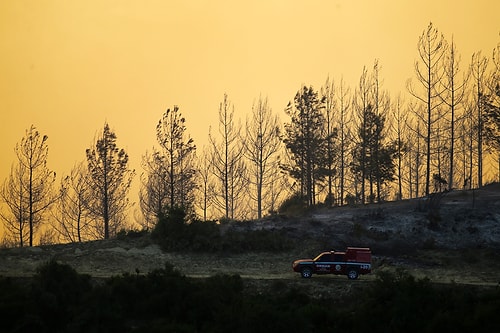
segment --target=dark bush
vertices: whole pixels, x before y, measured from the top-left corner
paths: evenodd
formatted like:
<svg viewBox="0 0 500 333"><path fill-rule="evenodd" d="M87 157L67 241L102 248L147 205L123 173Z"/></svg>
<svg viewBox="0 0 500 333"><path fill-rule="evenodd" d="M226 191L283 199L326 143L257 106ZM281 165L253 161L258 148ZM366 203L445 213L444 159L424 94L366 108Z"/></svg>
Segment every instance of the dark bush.
<svg viewBox="0 0 500 333"><path fill-rule="evenodd" d="M0 276L0 312L2 320L1 321L2 331L11 332L19 331L20 332L26 331L24 332L33 331L34 327L30 327L31 320L27 318L31 317L35 307L30 298L27 290L17 283L11 278Z"/></svg>
<svg viewBox="0 0 500 333"><path fill-rule="evenodd" d="M78 274L71 266L64 264L60 264L53 259L37 269L37 273L34 277L30 293L30 299L34 307L32 315L25 319L25 324L29 325L32 329L36 327L36 332L55 332L67 330L75 324L71 320L80 312L80 308L91 289L90 276Z"/></svg>
<svg viewBox="0 0 500 333"><path fill-rule="evenodd" d="M182 210L174 209L166 215L161 217L152 233L152 239L156 242L166 251L182 251L209 252L228 251L232 252L255 251L282 251L292 248L292 242L289 238L275 230L237 230L231 228L223 234L221 232L221 225L213 221L200 221L198 220L186 221L185 215Z"/></svg>
<svg viewBox="0 0 500 333"><path fill-rule="evenodd" d="M179 242L180 243L184 237L185 233L185 222L186 214L184 210L180 208L171 208L166 214L159 217L158 222L153 230L151 235L152 239L156 241L166 250L173 249L180 246Z"/></svg>
<svg viewBox="0 0 500 333"><path fill-rule="evenodd" d="M306 197L297 193L290 197L285 200L280 206L278 210L280 214L290 215L294 216L295 215L301 215L306 212L308 207Z"/></svg>
<svg viewBox="0 0 500 333"><path fill-rule="evenodd" d="M483 289L479 287L451 285L434 285L427 279L417 279L402 270L393 273L381 271L374 282L356 286L346 295L333 299L328 297L318 298L308 294L304 289L291 288L283 281L272 283L269 292L246 292L243 280L237 275L218 275L204 279L191 279L182 275L169 264L162 269L155 270L145 275L127 274L110 278L101 283L91 285L87 276L81 276L68 266L50 262L40 268L36 277L29 283L21 283L5 278L0 278L0 307L3 319L1 325L1 332L233 332L315 332L320 331L363 332L474 332L479 327L490 332L500 331L500 288Z"/></svg>
<svg viewBox="0 0 500 333"><path fill-rule="evenodd" d="M135 239L143 237L147 235L148 235L148 230L144 229L140 230L128 230L122 229L117 233L116 238L120 240Z"/></svg>
<svg viewBox="0 0 500 333"><path fill-rule="evenodd" d="M202 221L194 220L189 224L185 226L185 237L187 240L187 249L199 252L213 252L221 250L221 237L220 228L218 224L214 221Z"/></svg>

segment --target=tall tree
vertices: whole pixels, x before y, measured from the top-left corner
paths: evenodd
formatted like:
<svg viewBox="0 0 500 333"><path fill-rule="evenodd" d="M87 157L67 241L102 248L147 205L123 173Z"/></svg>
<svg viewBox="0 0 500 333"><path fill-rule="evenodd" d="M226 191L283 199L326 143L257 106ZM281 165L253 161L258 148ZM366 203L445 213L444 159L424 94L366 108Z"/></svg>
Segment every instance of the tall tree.
<svg viewBox="0 0 500 333"><path fill-rule="evenodd" d="M334 163L337 157L338 149L336 142L338 134L338 129L336 126L335 116L336 104L336 93L334 81L327 77L325 84L321 89L321 97L324 103L323 116L325 121L324 126L324 132L326 143L326 164L325 166L327 175L327 204L331 206L335 203L335 198L333 189L334 181L334 177L336 170Z"/></svg>
<svg viewBox="0 0 500 333"><path fill-rule="evenodd" d="M477 186L482 188L483 182L483 150L484 128L484 113L485 115L484 105L486 101L485 91L486 79L486 71L488 64L488 59L481 55L481 51L473 54L472 59L471 70L474 81L474 96L476 113L477 129L477 166L478 164L477 173Z"/></svg>
<svg viewBox="0 0 500 333"><path fill-rule="evenodd" d="M497 102L500 103L497 98L500 98L500 41L495 48L493 50L492 61L494 65L494 70L491 79L490 84L490 88L493 93L496 97Z"/></svg>
<svg viewBox="0 0 500 333"><path fill-rule="evenodd" d="M458 125L461 149L461 153L462 185L463 189L470 189L473 187L474 159L476 148L476 143L478 127L478 121L476 118L475 104L473 100L473 96L468 96L467 100L464 103L464 113L462 118Z"/></svg>
<svg viewBox="0 0 500 333"><path fill-rule="evenodd" d="M17 158L17 165L12 167L10 176L4 183L0 194L2 199L6 204L10 211L10 215L2 214L0 215L5 225L7 230L17 233L20 247L24 246L26 240L29 240L29 246L33 246L34 238L34 234L43 221L44 215L56 199L56 195L53 192L53 185L57 175L47 167L48 153L47 135L41 135L37 129L32 125L23 138L20 143L16 144L15 150Z"/></svg>
<svg viewBox="0 0 500 333"><path fill-rule="evenodd" d="M284 167L293 178L300 182L300 190L299 194L305 199L308 206L314 205L316 201L316 185L327 176L327 158L326 149L327 143L324 132L324 117L322 112L323 104L316 91L311 87L304 86L296 93L293 105L290 102L285 112L291 117L291 122L285 125L285 133L284 142L286 147L291 154L292 163Z"/></svg>
<svg viewBox="0 0 500 333"><path fill-rule="evenodd" d="M197 175L198 183L196 199L195 203L202 212L203 221L207 221L208 217L209 208L213 202L214 196L215 191L213 182L211 181L212 171L212 165L209 151L205 146L201 155L198 159Z"/></svg>
<svg viewBox="0 0 500 333"><path fill-rule="evenodd" d="M213 167L212 171L216 182L214 189L215 193L214 198L214 204L224 212L224 218L233 219L244 212L244 207L239 205L237 213L236 208L238 200L243 196L245 185L244 181L246 169L244 164L240 136L241 126L234 122L234 107L225 93L223 100L219 106L219 123L218 130L221 137L220 141L216 139L210 129L209 132L209 140L211 147L211 162Z"/></svg>
<svg viewBox="0 0 500 333"><path fill-rule="evenodd" d="M405 106L401 96L399 94L392 107L392 112L393 124L391 132L393 136L392 139L395 144L396 164L396 176L398 188L397 195L397 199L400 200L403 198L403 193L404 171L403 169L405 158L408 153L408 126L407 128L409 114L408 110Z"/></svg>
<svg viewBox="0 0 500 333"><path fill-rule="evenodd" d="M337 99L338 112L337 123L339 148L338 157L339 183L339 205L344 205L346 186L346 171L347 169L349 152L351 147L352 135L350 128L351 118L349 111L350 111L349 107L351 103L350 98L350 91L348 87L346 87L343 78L341 78L340 83L337 89L338 91L336 95Z"/></svg>
<svg viewBox="0 0 500 333"><path fill-rule="evenodd" d="M266 194L269 194L269 187L272 183L271 174L275 172L279 168L278 163L278 155L281 145L279 119L277 115L273 115L271 108L269 107L267 98L259 97L258 101L253 104L251 118L246 120L246 126L245 137L242 142L243 146L243 153L249 162L248 167L249 184L255 187L255 195L250 190L250 197L256 202L257 208L257 218L261 219L264 205L267 201Z"/></svg>
<svg viewBox="0 0 500 333"><path fill-rule="evenodd" d="M443 92L440 96L442 100L449 109L449 134L449 164L448 187L451 191L454 185L455 159L456 124L457 112L463 101L465 96L467 86L468 76L466 75L459 79L460 67L460 57L457 53L456 46L452 37L451 43L445 55L443 68L444 72L441 83L443 88Z"/></svg>
<svg viewBox="0 0 500 333"><path fill-rule="evenodd" d="M492 62L494 66L493 71L488 81L488 88L489 92L487 97L485 99L485 137L488 143L497 153L498 177L500 180L500 42L493 51Z"/></svg>
<svg viewBox="0 0 500 333"><path fill-rule="evenodd" d="M431 143L433 131L433 125L438 119L436 110L442 102L439 98L440 93L438 83L441 82L441 78L443 74L442 67L442 61L447 45L443 35L441 35L431 22L424 31L418 40L417 49L419 57L415 62L415 74L423 90L422 94L415 90L410 81L408 87L409 93L426 106L425 119L426 133L425 137L426 151L426 156L425 195L429 195L430 191L431 173Z"/></svg>
<svg viewBox="0 0 500 333"><path fill-rule="evenodd" d="M23 185L25 178L24 174L25 170L18 165L12 165L9 177L3 182L0 194L3 202L5 203L8 208L10 214L7 214L0 210L0 216L3 222L6 231L10 233L9 238L13 240L14 243L22 247L29 238L29 230L26 197L25 191Z"/></svg>
<svg viewBox="0 0 500 333"><path fill-rule="evenodd" d="M353 166L354 171L363 176L368 180L370 187L370 203L375 200L374 186L376 186L377 192L376 196L377 202L381 202L382 199L380 191L382 185L389 181L392 181L394 176L394 159L395 149L394 145L388 144L384 144L384 136L385 116L376 113L369 105L363 117L365 122L364 126L359 129L359 141L354 153L355 159L358 163L355 162ZM363 164L358 162L364 160Z"/></svg>
<svg viewBox="0 0 500 333"><path fill-rule="evenodd" d="M384 165L379 165L383 162L391 169L392 160L390 162L393 147L386 146L387 124L387 117L390 107L390 101L388 93L382 90L382 82L380 78L380 72L381 68L377 59L376 59L373 66L372 81L372 95L374 110L375 114L380 118L380 128L375 131L373 151L373 158L377 163L375 170L375 182L377 194L377 201L381 203L381 191L383 183L385 183L386 179L385 170L383 173L381 168L386 166Z"/></svg>
<svg viewBox="0 0 500 333"><path fill-rule="evenodd" d="M117 137L106 122L102 133L96 138L95 147L86 150L89 175L89 198L87 208L92 217L96 218L96 235L105 239L107 239L116 234L120 227L123 227L125 223L125 214L129 204L128 193L135 171L128 169L128 155L125 150L117 147L116 142Z"/></svg>
<svg viewBox="0 0 500 333"><path fill-rule="evenodd" d="M423 133L423 129L425 120L421 117L418 117L423 113L418 109L425 108L422 104L415 105L411 103L409 105L410 114L417 115L416 117L408 117L407 130L408 128L408 149L409 147L408 157L409 173L408 177L410 198L422 196L421 184L425 184L425 177L422 176L424 167L424 157L426 154L424 149L425 143L425 136Z"/></svg>
<svg viewBox="0 0 500 333"><path fill-rule="evenodd" d="M168 168L165 162L165 156L155 149L153 148L152 152L147 152L142 158L142 167L144 171L140 176L141 185L139 191L139 203L143 218L141 224L143 228L150 230L155 226L159 216L166 211L169 190L167 181L168 177Z"/></svg>
<svg viewBox="0 0 500 333"><path fill-rule="evenodd" d="M61 181L59 197L53 207L52 212L53 221L52 225L61 240L69 242L80 242L92 239L92 233L91 229L92 218L90 217L86 208L88 200L88 171L83 163L78 163L72 169L69 175L63 178Z"/></svg>
<svg viewBox="0 0 500 333"><path fill-rule="evenodd" d="M168 109L163 115L156 128L157 132L157 139L163 150L166 174L167 178L165 180L168 186L167 198L168 202L164 202L169 209L176 207L182 207L188 211L193 209L193 194L196 185L194 179L195 175L194 160L193 158L196 150L193 139L186 135L186 130L185 119L176 105L172 110Z"/></svg>
<svg viewBox="0 0 500 333"><path fill-rule="evenodd" d="M365 182L367 178L366 174L367 170L367 143L369 122L367 117L372 108L371 91L372 91L371 82L366 67L363 67L363 70L353 98L353 107L355 111L356 121L356 129L358 141L356 142L356 146L352 163L353 165L353 170L356 170L356 174L361 185L361 190L356 189L356 197L360 199L362 204L365 204L366 200Z"/></svg>

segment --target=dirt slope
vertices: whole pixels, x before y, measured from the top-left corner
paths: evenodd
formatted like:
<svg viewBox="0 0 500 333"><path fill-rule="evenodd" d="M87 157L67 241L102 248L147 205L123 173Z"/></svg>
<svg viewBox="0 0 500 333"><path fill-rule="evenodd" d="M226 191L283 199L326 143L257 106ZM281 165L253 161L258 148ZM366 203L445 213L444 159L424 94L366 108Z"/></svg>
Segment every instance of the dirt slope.
<svg viewBox="0 0 500 333"><path fill-rule="evenodd" d="M302 217L276 216L257 221L231 224L225 227L238 230L251 229L267 229L289 236L296 246L290 251L282 253L246 253L240 254L218 253L207 254L193 253L165 253L146 236L133 238L28 248L0 249L0 276L29 277L33 275L40 264L52 259L69 264L81 273L89 274L97 278L127 273L140 274L162 267L167 261L188 276L202 277L220 273L238 274L248 280L281 281L302 286L306 283L290 270L292 260L303 257L311 257L324 250L343 248L348 245L372 247L374 255L374 271L405 269L419 277L427 276L435 282L495 285L500 283L500 187L495 184L480 190L450 192L440 198L438 211L429 219L428 200L410 200L365 206L317 209ZM375 279L371 276L362 276L359 282L348 282L346 277L330 276L314 277L315 283L331 285L332 282L352 288L358 283Z"/></svg>

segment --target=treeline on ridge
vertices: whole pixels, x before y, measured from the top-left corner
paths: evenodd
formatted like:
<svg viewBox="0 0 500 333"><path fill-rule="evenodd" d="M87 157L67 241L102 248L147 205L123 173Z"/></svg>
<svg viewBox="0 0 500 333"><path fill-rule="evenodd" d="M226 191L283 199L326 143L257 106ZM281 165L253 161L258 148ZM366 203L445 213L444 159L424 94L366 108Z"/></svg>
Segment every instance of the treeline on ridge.
<svg viewBox="0 0 500 333"><path fill-rule="evenodd" d="M0 188L1 214L5 235L2 241L5 245L20 246L61 242L76 242L113 237L122 229L142 228L152 230L160 217L171 208L182 207L202 221L259 219L268 214L280 213L280 208L295 199L309 208L321 204L331 207L420 197L451 190L480 188L486 183L499 178L500 134L500 43L494 48L490 58L476 51L464 65L454 39L449 40L430 22L416 41L415 77L407 81L408 100L402 95L392 96L383 86L382 66L377 58L371 67L363 67L358 82L350 87L342 80L327 79L319 89L306 85L301 86L283 109L288 119L283 122L271 108L267 97L260 96L252 105L243 124L235 119L235 106L226 93L218 106L218 125L209 129L207 144L201 151L188 132L187 121L177 104L163 112L156 126L156 142L142 157L139 190L135 214L129 213L133 200L129 193L136 171L130 167L128 152L118 146L116 132L106 123L84 155L84 161L79 162L57 182L56 173L48 167L48 137L31 126L15 148L17 160Z"/></svg>

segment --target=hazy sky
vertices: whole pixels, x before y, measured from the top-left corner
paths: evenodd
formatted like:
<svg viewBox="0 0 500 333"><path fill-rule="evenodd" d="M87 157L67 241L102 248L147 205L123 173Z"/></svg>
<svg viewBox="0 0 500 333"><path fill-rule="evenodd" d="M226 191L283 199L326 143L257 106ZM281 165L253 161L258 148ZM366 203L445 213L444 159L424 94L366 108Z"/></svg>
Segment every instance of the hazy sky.
<svg viewBox="0 0 500 333"><path fill-rule="evenodd" d="M118 146L128 151L132 167L140 172L140 157L155 144L155 126L165 109L177 104L187 121L187 130L201 149L207 137L209 126L217 126L218 106L226 92L234 104L237 117L244 119L258 95L268 96L272 109L280 113L303 83L319 89L328 75L338 81L342 75L350 87L359 79L363 66L372 67L375 58L379 59L384 86L394 96L399 92L406 93L405 81L412 76L418 38L430 22L450 40L453 35L465 69L473 52L481 50L487 57L500 40L500 0L385 0L238 1L102 0L1 0L0 5L0 106L1 114L0 143L0 182L6 178L15 159L13 148L32 124L49 137L49 167L59 174L68 174L74 163L85 159L85 149L89 147L106 120L118 136Z"/></svg>

